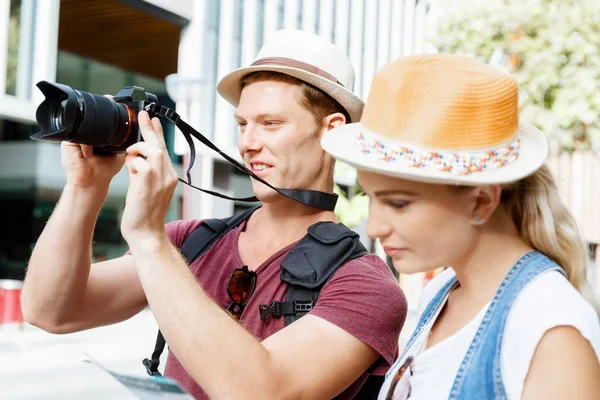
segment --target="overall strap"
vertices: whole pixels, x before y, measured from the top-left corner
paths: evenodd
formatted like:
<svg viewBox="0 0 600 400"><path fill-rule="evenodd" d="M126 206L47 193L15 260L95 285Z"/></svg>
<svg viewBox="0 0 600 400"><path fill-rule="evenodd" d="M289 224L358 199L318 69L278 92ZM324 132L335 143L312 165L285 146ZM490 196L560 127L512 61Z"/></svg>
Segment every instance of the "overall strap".
<svg viewBox="0 0 600 400"><path fill-rule="evenodd" d="M460 367L451 390L449 399L479 399L483 398L506 399L506 394L501 375L501 350L505 325L512 306L524 287L535 278L544 272L553 270L565 273L556 263L537 251L532 251L523 256L512 268L508 273L497 291L484 317Z"/></svg>
<svg viewBox="0 0 600 400"><path fill-rule="evenodd" d="M432 299L427 305L421 314L415 329L411 335L404 348L395 362L390 368L386 374L386 377L394 371L397 364L403 361L408 351L414 344L416 340L421 334L423 330L437 313L447 296L453 289L457 282L456 275L452 275L452 277L443 285Z"/></svg>
<svg viewBox="0 0 600 400"><path fill-rule="evenodd" d="M248 218L256 210L261 206L257 206L249 209L241 213L225 219L211 219L203 221L184 241L180 249L181 253L189 265L190 265L201 256L210 249L212 245L223 237L227 233L239 225ZM166 342L160 330L159 329L154 350L150 359L146 358L142 362L150 376L161 376L158 367L160 363L160 357L164 349Z"/></svg>

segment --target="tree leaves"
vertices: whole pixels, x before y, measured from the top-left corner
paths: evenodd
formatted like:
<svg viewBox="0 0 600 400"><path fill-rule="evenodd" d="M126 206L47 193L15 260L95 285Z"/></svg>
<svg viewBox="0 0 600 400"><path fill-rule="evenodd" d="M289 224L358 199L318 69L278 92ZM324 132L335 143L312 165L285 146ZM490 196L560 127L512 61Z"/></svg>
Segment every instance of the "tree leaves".
<svg viewBox="0 0 600 400"><path fill-rule="evenodd" d="M499 66L513 74L520 85L521 120L537 126L547 134L554 148L568 151L588 149L593 146L600 146L600 94L597 86L600 81L600 3L596 0L580 0L576 2L562 0L440 0L440 20L432 36L428 38L440 52L463 55L489 61L493 54L501 53L505 57L494 57Z"/></svg>

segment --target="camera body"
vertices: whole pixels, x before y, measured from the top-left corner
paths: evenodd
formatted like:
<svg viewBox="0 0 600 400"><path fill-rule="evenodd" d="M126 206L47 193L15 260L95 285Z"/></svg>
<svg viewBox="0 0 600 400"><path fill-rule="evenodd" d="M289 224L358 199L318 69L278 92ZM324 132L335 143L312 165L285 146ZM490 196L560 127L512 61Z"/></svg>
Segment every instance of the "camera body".
<svg viewBox="0 0 600 400"><path fill-rule="evenodd" d="M118 153L123 152L131 145L142 140L137 119L138 113L146 108L149 104L153 103L158 104L158 99L154 94L146 92L144 88L136 86L127 86L118 92L113 98L115 102L124 106L128 112L128 120L126 124L128 127L128 131L122 141L117 145L102 147L98 149L106 153ZM149 111L151 119L154 115Z"/></svg>
<svg viewBox="0 0 600 400"><path fill-rule="evenodd" d="M119 91L113 99L103 96L73 89L66 85L41 81L36 85L45 96L45 100L40 104L36 112L36 119L42 130L30 137L35 140L59 142L66 141L94 146L94 153L122 153L131 145L142 140L137 121L137 114L151 103L158 104L158 99L154 94L146 92L143 87L129 86Z"/></svg>

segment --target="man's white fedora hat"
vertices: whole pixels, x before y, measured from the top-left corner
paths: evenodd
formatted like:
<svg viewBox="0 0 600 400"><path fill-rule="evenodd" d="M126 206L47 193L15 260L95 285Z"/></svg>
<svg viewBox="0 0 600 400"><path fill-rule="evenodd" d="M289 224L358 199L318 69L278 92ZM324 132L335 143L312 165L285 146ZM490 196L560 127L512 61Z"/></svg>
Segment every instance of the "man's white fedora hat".
<svg viewBox="0 0 600 400"><path fill-rule="evenodd" d="M516 80L510 75L485 63L473 59L443 54L423 54L398 59L389 63L380 70L374 78L360 123L348 124L326 132L321 143L326 152L358 169L418 181L465 185L512 183L532 174L542 166L548 154L547 139L543 133L531 125L519 122L518 87Z"/></svg>
<svg viewBox="0 0 600 400"><path fill-rule="evenodd" d="M286 74L306 82L320 89L336 100L348 113L352 122L359 121L365 103L353 93L355 80L355 74L350 60L341 49L317 35L302 31L294 30L279 30L273 34L260 49L256 59L250 66L241 68L223 77L217 86L218 93L234 106L238 106L241 93L241 80L250 73L260 71L273 71Z"/></svg>

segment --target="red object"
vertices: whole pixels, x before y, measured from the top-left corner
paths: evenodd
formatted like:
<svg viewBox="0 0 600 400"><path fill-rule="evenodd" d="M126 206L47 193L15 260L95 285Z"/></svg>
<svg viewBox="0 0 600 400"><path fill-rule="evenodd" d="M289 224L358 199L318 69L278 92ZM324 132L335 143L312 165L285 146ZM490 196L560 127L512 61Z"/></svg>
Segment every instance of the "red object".
<svg viewBox="0 0 600 400"><path fill-rule="evenodd" d="M424 284L426 284L433 279L435 275L435 271L426 271L424 277Z"/></svg>
<svg viewBox="0 0 600 400"><path fill-rule="evenodd" d="M4 323L15 322L22 323L23 321L20 298L22 286L22 281L12 280L0 280L0 324Z"/></svg>

